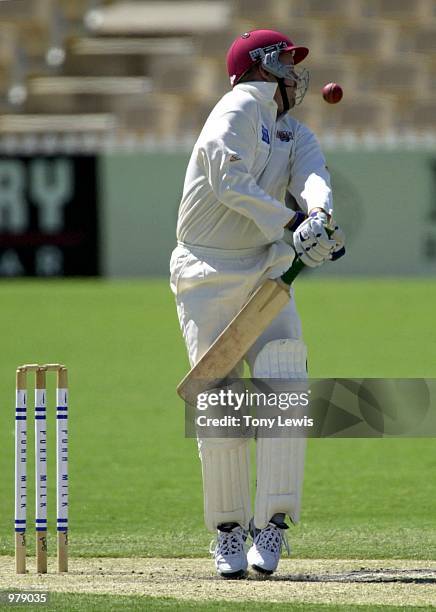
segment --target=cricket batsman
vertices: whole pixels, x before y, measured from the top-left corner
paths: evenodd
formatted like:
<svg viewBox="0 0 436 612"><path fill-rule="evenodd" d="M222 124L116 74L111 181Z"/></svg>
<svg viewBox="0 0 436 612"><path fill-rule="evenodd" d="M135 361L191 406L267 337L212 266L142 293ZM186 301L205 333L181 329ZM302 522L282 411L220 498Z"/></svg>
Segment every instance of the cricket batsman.
<svg viewBox="0 0 436 612"><path fill-rule="evenodd" d="M308 71L296 68L308 55L308 49L294 44L288 36L273 30L256 30L242 34L234 41L227 53L227 67L232 89L216 105L209 116L193 149L187 170L177 224L178 245L173 252L170 265L172 290L175 295L179 320L192 368L264 280L278 277L290 267L296 254L308 267L317 267L344 251L344 235L332 219L332 197L329 173L317 140L308 128L289 115L289 111L303 100L308 84ZM218 535L213 551L217 573L224 578L243 578L249 565L257 572L269 575L277 569L283 544L289 549L285 535L289 524L299 521L306 440L299 438L257 439L256 458L257 480L254 513L250 501L250 465L249 438L205 438L198 437L198 445L202 468L205 524ZM292 289L291 300L253 345L244 358L255 378L301 379L307 377L306 364L307 352ZM290 199L296 203L294 211L284 203ZM243 363L231 375L241 377ZM250 524L253 542L247 553Z"/></svg>

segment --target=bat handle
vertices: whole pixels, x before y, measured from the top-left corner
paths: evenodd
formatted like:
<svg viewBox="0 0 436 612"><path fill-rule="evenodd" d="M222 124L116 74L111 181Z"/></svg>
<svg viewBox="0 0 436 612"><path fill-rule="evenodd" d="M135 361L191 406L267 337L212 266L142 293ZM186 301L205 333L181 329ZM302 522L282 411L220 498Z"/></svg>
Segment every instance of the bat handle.
<svg viewBox="0 0 436 612"><path fill-rule="evenodd" d="M281 276L281 280L287 285L291 285L294 280L305 266L303 262L298 258L296 258L289 269Z"/></svg>

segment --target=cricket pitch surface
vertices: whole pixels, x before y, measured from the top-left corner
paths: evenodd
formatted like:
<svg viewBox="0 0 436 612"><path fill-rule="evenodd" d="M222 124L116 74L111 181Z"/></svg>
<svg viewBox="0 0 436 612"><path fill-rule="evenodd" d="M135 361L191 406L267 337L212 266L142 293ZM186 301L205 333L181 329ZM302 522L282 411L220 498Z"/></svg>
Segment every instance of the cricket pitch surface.
<svg viewBox="0 0 436 612"><path fill-rule="evenodd" d="M416 560L348 560L326 559L282 559L277 573L272 577L265 579L251 572L246 580L229 581L218 578L215 574L212 560L201 558L70 558L69 563L69 573L60 575L55 573L56 559L49 559L49 574L36 576L34 559L27 558L28 573L24 575L15 575L13 557L1 556L0 561L0 589L33 590L55 592L124 595L142 595L154 597L171 597L183 600L198 601L223 600L227 601L288 602L411 606L433 606L436 601L436 562Z"/></svg>

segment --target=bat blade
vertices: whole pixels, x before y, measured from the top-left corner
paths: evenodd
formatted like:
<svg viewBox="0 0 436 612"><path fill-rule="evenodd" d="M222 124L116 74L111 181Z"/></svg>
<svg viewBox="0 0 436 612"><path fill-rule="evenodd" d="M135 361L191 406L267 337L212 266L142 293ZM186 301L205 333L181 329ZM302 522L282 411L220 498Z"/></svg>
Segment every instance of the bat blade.
<svg viewBox="0 0 436 612"><path fill-rule="evenodd" d="M226 377L241 360L255 341L269 325L290 299L289 286L279 280L266 280L256 291L206 352L180 383L177 388L178 394L186 401L193 404L198 394L216 386Z"/></svg>

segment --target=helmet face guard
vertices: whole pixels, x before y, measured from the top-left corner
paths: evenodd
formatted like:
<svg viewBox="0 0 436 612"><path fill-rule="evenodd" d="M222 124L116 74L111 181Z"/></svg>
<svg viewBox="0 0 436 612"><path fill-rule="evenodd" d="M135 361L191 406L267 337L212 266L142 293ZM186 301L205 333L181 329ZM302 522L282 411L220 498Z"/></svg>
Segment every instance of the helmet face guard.
<svg viewBox="0 0 436 612"><path fill-rule="evenodd" d="M282 80L284 86L283 80L289 80L294 82L296 86L295 106L299 105L302 101L306 93L309 83L309 71L306 69L296 69L294 64L283 64L280 60L280 50L275 50L270 52L266 52L262 49L255 52L262 51L263 55L260 62L263 68L278 79Z"/></svg>

